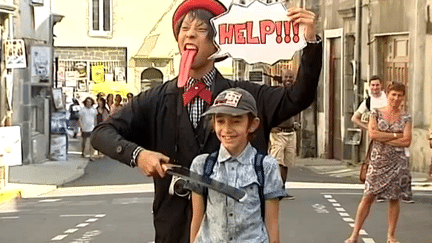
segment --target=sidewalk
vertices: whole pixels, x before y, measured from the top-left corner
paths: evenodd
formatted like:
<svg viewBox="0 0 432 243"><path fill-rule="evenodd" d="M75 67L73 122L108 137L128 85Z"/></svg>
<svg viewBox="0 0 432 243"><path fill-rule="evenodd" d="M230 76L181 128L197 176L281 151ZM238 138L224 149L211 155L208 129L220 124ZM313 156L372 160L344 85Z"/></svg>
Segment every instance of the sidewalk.
<svg viewBox="0 0 432 243"><path fill-rule="evenodd" d="M16 198L34 197L54 190L58 187L68 182L75 180L83 175L88 162L88 158L82 158L80 155L68 154L68 161L50 161L40 164L36 164L20 166L14 166L9 168L9 184L4 188L0 190L0 204ZM339 177L348 177L359 178L359 165L353 166L344 161L315 158L298 158L296 162L297 166L303 166L318 174ZM423 190L432 191L432 182L429 181L426 173L412 172L412 179L413 190Z"/></svg>
<svg viewBox="0 0 432 243"><path fill-rule="evenodd" d="M298 158L295 163L299 166L304 166L318 174L326 175L336 177L346 177L359 178L360 170L360 164L353 165L349 163L344 161L328 159L314 158ZM411 172L412 180L412 186L413 190L428 190L432 191L432 181L429 180L427 173L415 172Z"/></svg>
<svg viewBox="0 0 432 243"><path fill-rule="evenodd" d="M88 162L88 158L83 158L79 155L68 154L68 161L49 161L39 164L35 164L19 166L13 166L9 167L9 182L6 187L2 188L0 191L0 204L18 198L34 197L54 190L58 187L66 183L77 179L83 175Z"/></svg>

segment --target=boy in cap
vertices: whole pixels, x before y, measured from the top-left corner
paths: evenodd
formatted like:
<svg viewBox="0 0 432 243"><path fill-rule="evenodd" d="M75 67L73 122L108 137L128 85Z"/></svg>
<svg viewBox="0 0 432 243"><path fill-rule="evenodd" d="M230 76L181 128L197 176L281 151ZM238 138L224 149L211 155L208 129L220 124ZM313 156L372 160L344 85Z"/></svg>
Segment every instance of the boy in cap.
<svg viewBox="0 0 432 243"><path fill-rule="evenodd" d="M248 194L244 202L237 202L223 194L193 184L192 205L191 242L199 243L204 242L279 242L279 226L278 222L279 198L285 197L285 192L282 187L282 182L275 159L269 156L263 157L262 164L263 185L262 186L255 170L257 151L249 142L253 134L259 126L260 120L257 115L256 103L254 97L248 92L240 88L231 88L220 93L216 98L213 105L203 115L211 115L211 121L215 133L221 144L217 154L211 155L207 153L198 156L192 161L191 170L199 174L203 174L206 163L210 156L215 156L210 177L234 187L243 189ZM265 211L262 218L260 194L260 187L262 187Z"/></svg>
<svg viewBox="0 0 432 243"><path fill-rule="evenodd" d="M200 154L214 151L219 148L220 143L215 134L211 134L211 124L205 119L201 119L201 115L206 111L214 98L222 91L232 87L240 87L248 91L256 99L258 112L261 122L253 142L254 147L261 151L267 151L268 139L271 128L308 107L314 101L322 63L322 46L320 41L316 39L315 26L315 16L312 12L299 8L288 10L288 17L295 23L305 24L305 37L308 43L302 52L301 62L296 84L291 88L263 86L249 82L238 82L225 79L214 66L215 60L208 58L217 50L213 42L214 31L210 23L210 19L225 12L225 6L216 0L186 0L179 5L173 17L173 27L183 61L180 67L179 77L137 95L128 106L122 108L105 122L97 126L92 134L92 146L112 158L132 167L138 167L145 175L153 177L155 189L153 211L156 242L165 242L182 243L189 242L191 207L189 198L168 194L172 177L166 175L167 163L172 159L186 167L190 167L193 158Z"/></svg>

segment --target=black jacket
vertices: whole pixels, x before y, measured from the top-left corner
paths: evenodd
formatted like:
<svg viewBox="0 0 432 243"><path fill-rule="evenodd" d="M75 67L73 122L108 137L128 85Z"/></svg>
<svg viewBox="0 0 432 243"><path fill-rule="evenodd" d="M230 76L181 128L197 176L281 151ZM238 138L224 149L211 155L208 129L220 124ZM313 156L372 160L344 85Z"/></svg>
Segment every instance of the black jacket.
<svg viewBox="0 0 432 243"><path fill-rule="evenodd" d="M191 124L188 113L182 102L182 89L177 88L175 79L141 93L133 99L131 103L120 110L105 122L99 125L94 129L91 140L93 147L112 158L129 165L134 149L139 145L147 149L160 152L178 161L183 166L189 167L194 157L202 153L209 153L218 149L220 143L213 132L207 119L203 118L195 130ZM238 82L225 79L218 71L212 89L212 100L223 90L233 87L240 87L250 92L256 99L261 122L256 138L252 141L252 145L262 152L266 152L271 128L276 126L309 106L314 101L322 63L322 47L320 42L319 44L309 44L303 51L300 67L295 85L290 88L261 85L250 82ZM156 233L156 242L189 242L189 230L191 213L189 199L169 195L168 190L171 177L161 179L154 179L155 187L155 194L153 206L154 222Z"/></svg>

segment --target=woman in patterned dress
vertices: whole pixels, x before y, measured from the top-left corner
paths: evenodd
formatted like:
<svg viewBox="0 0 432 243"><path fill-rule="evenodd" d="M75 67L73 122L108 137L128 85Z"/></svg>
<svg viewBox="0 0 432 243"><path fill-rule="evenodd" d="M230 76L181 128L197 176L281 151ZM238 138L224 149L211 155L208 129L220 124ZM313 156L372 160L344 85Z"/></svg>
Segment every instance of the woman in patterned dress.
<svg viewBox="0 0 432 243"><path fill-rule="evenodd" d="M399 199L411 193L410 187L411 181L409 162L409 152L408 148L411 142L412 131L411 116L400 109L405 96L405 85L398 82L391 82L387 88L387 95L388 105L382 108L372 111L368 126L369 136L373 140L370 164L368 170L366 177L365 188L363 197L358 207L353 231L350 237L344 243L358 243L359 233L370 211L371 206L374 201L376 196L380 194L389 200L388 211L388 222L387 243L396 243L395 234L400 208L399 205Z"/></svg>

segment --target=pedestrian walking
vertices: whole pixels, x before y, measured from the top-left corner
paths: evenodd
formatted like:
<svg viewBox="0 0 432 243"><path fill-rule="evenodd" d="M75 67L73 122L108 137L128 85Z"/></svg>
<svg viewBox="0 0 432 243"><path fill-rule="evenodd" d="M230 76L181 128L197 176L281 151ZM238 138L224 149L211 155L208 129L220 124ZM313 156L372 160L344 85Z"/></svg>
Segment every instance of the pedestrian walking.
<svg viewBox="0 0 432 243"><path fill-rule="evenodd" d="M116 112L121 108L123 107L123 104L120 102L122 102L122 98L120 94L116 94L115 98L114 103L111 107L110 111L110 115L114 114Z"/></svg>
<svg viewBox="0 0 432 243"><path fill-rule="evenodd" d="M269 141L269 154L273 156L277 161L283 183L284 190L287 180L289 168L295 166L295 160L297 148L297 141L296 130L299 130L300 124L298 121L298 115L296 115L283 122L276 127L272 128L271 131ZM294 83L294 71L287 69L283 69L281 77L282 81L281 85L290 88ZM285 198L289 200L293 200L296 198L292 195L287 193Z"/></svg>
<svg viewBox="0 0 432 243"><path fill-rule="evenodd" d="M387 88L387 96L388 104L384 108L373 110L370 117L368 130L370 136L373 141L369 168L366 177L364 195L358 207L353 231L350 237L344 243L358 243L359 233L370 211L371 206L376 196L380 194L389 200L388 209L388 228L387 235L388 243L396 243L395 235L396 227L400 210L399 201L402 197L410 196L411 191L409 188L411 184L411 178L409 162L409 148L412 136L412 128L411 115L403 111L401 107L405 94L405 85L398 82L391 82Z"/></svg>
<svg viewBox="0 0 432 243"><path fill-rule="evenodd" d="M112 106L114 103L114 97L112 93L109 93L107 96L107 97L106 101L108 110L111 112Z"/></svg>
<svg viewBox="0 0 432 243"><path fill-rule="evenodd" d="M69 118L69 129L71 129L73 134L72 137L76 139L79 132L79 112L81 108L81 107L78 100L76 98L72 98L73 103L70 105L69 110L70 117Z"/></svg>
<svg viewBox="0 0 432 243"><path fill-rule="evenodd" d="M134 97L133 93L128 93L127 96L127 103L130 103L133 97Z"/></svg>
<svg viewBox="0 0 432 243"><path fill-rule="evenodd" d="M212 152L218 149L220 143L215 135L211 132L209 120L200 118L220 92L232 87L240 87L251 93L257 101L259 118L263 121L257 131L256 138L251 144L260 151L267 151L269 133L271 128L306 108L313 102L316 91L322 64L322 44L316 36L315 16L312 12L299 8L291 9L288 14L292 21L305 26L305 37L308 43L302 52L300 68L296 83L292 88L261 86L252 82L238 82L225 79L214 66L216 60L209 58L217 49L213 42L214 30L210 23L210 19L226 12L226 7L217 0L186 0L179 5L173 16L173 29L182 57L179 77L143 92L133 98L131 103L112 115L107 121L97 126L92 135L92 143L94 147L110 157L133 167L137 166L144 174L154 178L155 190L153 205L153 213L156 242L170 242L181 243L190 242L191 207L189 198L169 194L169 188L173 178L166 175L167 164L172 158L181 165L189 168L193 159L199 154ZM200 91L196 97L193 92L197 86Z"/></svg>
<svg viewBox="0 0 432 243"><path fill-rule="evenodd" d="M263 171L256 173L255 169L256 163L257 150L249 143L260 123L254 97L248 92L240 88L231 88L220 93L216 98L213 105L203 115L211 116L211 123L214 131L221 144L216 153L199 155L192 161L191 170L202 175L210 157L214 157L213 169L208 177L246 191L247 195L245 201L237 202L223 194L197 185L193 185L192 204L191 241L196 243L217 242L254 242L258 243L271 242L280 242L278 217L279 205L279 199L285 196L285 192L282 186L282 182L276 161L273 157L265 156L261 162ZM258 173L262 173L264 177L262 185L258 177ZM262 202L261 195L265 201ZM261 208L261 203L265 204Z"/></svg>
<svg viewBox="0 0 432 243"><path fill-rule="evenodd" d="M96 125L97 124L99 124L106 120L109 116L109 111L106 106L106 102L104 98L102 97L100 97L97 102L98 104L97 109L96 107L97 113Z"/></svg>
<svg viewBox="0 0 432 243"><path fill-rule="evenodd" d="M82 157L86 157L85 154L88 149L89 153L89 159L90 161L94 161L94 150L92 146L90 144L90 137L93 130L96 124L96 120L97 112L95 108L93 107L94 103L94 102L93 98L89 97L87 97L84 101L84 107L80 110L79 115L80 116L79 121L80 126L82 133L81 131L82 140L81 147Z"/></svg>

